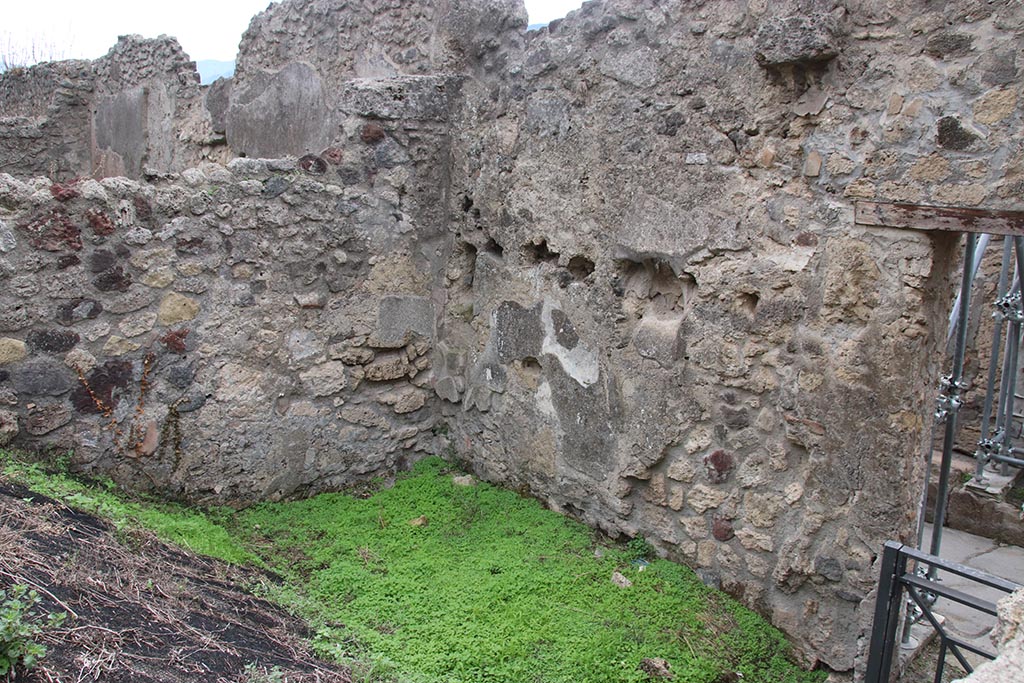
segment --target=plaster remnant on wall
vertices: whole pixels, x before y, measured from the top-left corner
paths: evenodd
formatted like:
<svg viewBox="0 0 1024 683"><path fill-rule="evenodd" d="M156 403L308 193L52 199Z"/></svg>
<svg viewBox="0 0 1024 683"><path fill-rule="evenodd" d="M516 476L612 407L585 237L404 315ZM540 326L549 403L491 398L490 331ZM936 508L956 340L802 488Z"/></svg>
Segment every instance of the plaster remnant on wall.
<svg viewBox="0 0 1024 683"><path fill-rule="evenodd" d="M600 372L599 360L596 351L590 350L581 343L575 343L568 348L560 342L560 333L556 331L553 319L553 312L562 313L557 309L553 308L552 303L546 300L541 311L541 320L544 330L544 334L540 352L544 354L549 354L559 361L564 372L583 387L589 387L598 381ZM563 320L562 325L571 326L571 322L562 314Z"/></svg>

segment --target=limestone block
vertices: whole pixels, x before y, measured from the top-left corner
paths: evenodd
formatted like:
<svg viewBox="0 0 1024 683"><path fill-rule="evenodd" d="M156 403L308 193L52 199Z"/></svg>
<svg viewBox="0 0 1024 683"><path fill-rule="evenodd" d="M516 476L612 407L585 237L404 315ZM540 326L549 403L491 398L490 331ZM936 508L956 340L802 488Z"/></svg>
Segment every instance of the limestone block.
<svg viewBox="0 0 1024 683"><path fill-rule="evenodd" d="M339 361L328 361L328 362L315 366L300 374L300 378L306 388L314 397L325 397L338 393L346 387L347 383L345 364Z"/></svg>
<svg viewBox="0 0 1024 683"><path fill-rule="evenodd" d="M143 312L125 316L119 324L118 328L124 336L129 338L138 336L152 330L156 323L157 319L157 314L152 312Z"/></svg>
<svg viewBox="0 0 1024 683"><path fill-rule="evenodd" d="M14 250L17 244L17 241L11 228L4 222L0 220L0 253L6 253Z"/></svg>
<svg viewBox="0 0 1024 683"><path fill-rule="evenodd" d="M1011 595L1000 600L998 604L998 610L999 623L992 635L992 640L997 647L1004 647L1015 638L1019 639L1024 637L1024 589L1020 589Z"/></svg>
<svg viewBox="0 0 1024 683"><path fill-rule="evenodd" d="M754 36L756 60L763 66L776 66L827 61L839 54L835 21L830 15L823 13L809 13L804 15L780 16L769 15L758 28Z"/></svg>
<svg viewBox="0 0 1024 683"><path fill-rule="evenodd" d="M161 301L158 314L158 322L162 325L172 325L194 319L200 310L200 305L198 301L174 292L170 292Z"/></svg>
<svg viewBox="0 0 1024 683"><path fill-rule="evenodd" d="M1013 89L996 89L988 92L974 104L974 121L987 125L995 124L1012 115L1017 105L1018 95Z"/></svg>
<svg viewBox="0 0 1024 683"><path fill-rule="evenodd" d="M691 489L687 496L687 501L691 508L700 515L708 510L720 506L728 498L729 492L724 490L710 487L703 484L698 484Z"/></svg>
<svg viewBox="0 0 1024 683"><path fill-rule="evenodd" d="M925 182L935 182L943 180L951 174L951 166L948 160L943 156L936 154L932 154L919 160L910 168L910 175L913 179Z"/></svg>
<svg viewBox="0 0 1024 683"><path fill-rule="evenodd" d="M774 540L767 534L745 527L734 531L736 536L743 547L748 550L752 550L770 552L774 551Z"/></svg>
<svg viewBox="0 0 1024 683"><path fill-rule="evenodd" d="M0 365L10 364L19 361L26 357L27 353L26 345L23 341L16 339L4 337L0 337Z"/></svg>
<svg viewBox="0 0 1024 683"><path fill-rule="evenodd" d="M672 480L685 483L689 483L693 481L697 473L697 468L694 463L684 457L680 457L670 463L667 472L667 476Z"/></svg>
<svg viewBox="0 0 1024 683"><path fill-rule="evenodd" d="M390 405L396 414L405 414L413 412L423 407L426 402L426 392L415 388L409 388L404 390L390 392L378 397L378 401L386 405Z"/></svg>
<svg viewBox="0 0 1024 683"><path fill-rule="evenodd" d="M642 319L633 337L633 344L640 356L654 360L663 368L669 368L683 355L684 349L681 333L683 318L679 316L665 317L649 314Z"/></svg>
<svg viewBox="0 0 1024 683"><path fill-rule="evenodd" d="M364 347L344 347L338 354L336 358L346 364L351 366L366 365L373 361L375 357L375 353L372 349Z"/></svg>
<svg viewBox="0 0 1024 683"><path fill-rule="evenodd" d="M174 275L170 268L162 267L144 273L140 280L142 284L155 289L163 289L170 285L175 279Z"/></svg>
<svg viewBox="0 0 1024 683"><path fill-rule="evenodd" d="M111 335L103 347L103 352L105 355L118 356L127 354L135 351L141 348L141 344L122 337L118 335Z"/></svg>
<svg viewBox="0 0 1024 683"><path fill-rule="evenodd" d="M763 493L748 491L744 497L744 518L748 523L761 528L769 528L773 526L776 520L783 510L784 506L775 493Z"/></svg>
<svg viewBox="0 0 1024 683"><path fill-rule="evenodd" d="M366 366L364 376L366 380L374 382L394 380L399 379L409 374L411 369L407 357L403 354L392 354L390 355L378 357L374 362Z"/></svg>
<svg viewBox="0 0 1024 683"><path fill-rule="evenodd" d="M90 372L97 364L96 357L84 349L77 348L72 350L65 356L64 361L65 365L74 370L83 374Z"/></svg>

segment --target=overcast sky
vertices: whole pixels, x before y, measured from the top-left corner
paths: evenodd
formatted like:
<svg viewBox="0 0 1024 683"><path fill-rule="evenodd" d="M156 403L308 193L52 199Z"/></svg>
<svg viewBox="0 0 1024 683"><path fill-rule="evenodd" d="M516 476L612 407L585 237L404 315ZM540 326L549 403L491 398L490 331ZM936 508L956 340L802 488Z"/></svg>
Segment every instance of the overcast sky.
<svg viewBox="0 0 1024 683"><path fill-rule="evenodd" d="M0 11L0 55L20 61L29 61L34 46L36 55L43 58L97 58L106 53L121 34L137 34L152 38L165 33L177 37L184 50L194 60L234 60L238 43L252 16L269 5L268 0L170 0L166 2L148 2L140 0L2 0L3 7ZM582 4L582 0L525 0L531 24L542 23L561 17Z"/></svg>

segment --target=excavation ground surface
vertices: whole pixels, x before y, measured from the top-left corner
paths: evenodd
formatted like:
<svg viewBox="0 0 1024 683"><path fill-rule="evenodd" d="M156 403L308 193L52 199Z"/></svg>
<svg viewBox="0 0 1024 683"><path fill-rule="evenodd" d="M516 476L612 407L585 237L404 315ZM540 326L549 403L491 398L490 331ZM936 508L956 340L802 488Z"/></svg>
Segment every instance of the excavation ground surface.
<svg viewBox="0 0 1024 683"><path fill-rule="evenodd" d="M808 683L824 680L824 672L805 672L792 662L787 643L768 623L727 596L704 586L688 568L655 558L642 538L619 545L529 499L463 475L439 459L426 460L394 483L350 494L328 494L301 501L260 505L244 510L198 510L164 502L126 497L108 482L85 483L5 455L0 464L0 578L4 586L26 584L43 597L33 618L64 611L69 618L39 636L49 652L21 681L294 681L409 683L539 683L671 680L698 683Z"/></svg>

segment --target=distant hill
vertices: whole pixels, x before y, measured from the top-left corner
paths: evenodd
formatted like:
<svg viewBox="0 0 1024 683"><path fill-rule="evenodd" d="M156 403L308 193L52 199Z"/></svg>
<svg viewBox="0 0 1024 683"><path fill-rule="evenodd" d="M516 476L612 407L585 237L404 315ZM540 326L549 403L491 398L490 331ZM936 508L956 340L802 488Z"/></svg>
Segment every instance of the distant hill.
<svg viewBox="0 0 1024 683"><path fill-rule="evenodd" d="M201 83L205 85L211 83L219 78L233 76L235 68L235 61L201 60L196 62L201 78Z"/></svg>
<svg viewBox="0 0 1024 683"><path fill-rule="evenodd" d="M537 23L528 25L528 30L537 30L544 27L548 25L548 22L544 22L540 23Z"/></svg>

